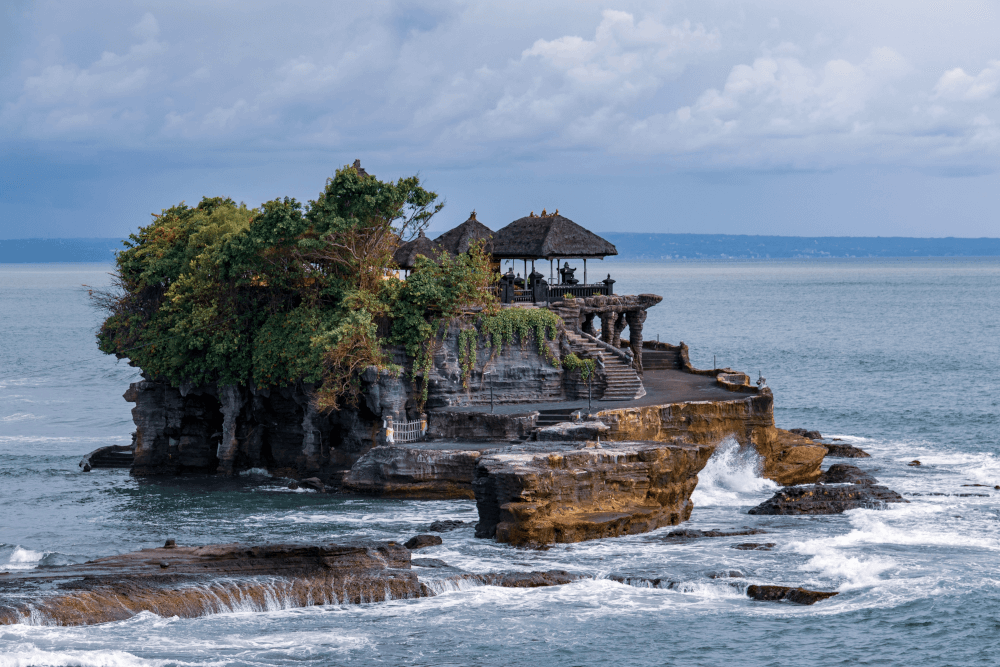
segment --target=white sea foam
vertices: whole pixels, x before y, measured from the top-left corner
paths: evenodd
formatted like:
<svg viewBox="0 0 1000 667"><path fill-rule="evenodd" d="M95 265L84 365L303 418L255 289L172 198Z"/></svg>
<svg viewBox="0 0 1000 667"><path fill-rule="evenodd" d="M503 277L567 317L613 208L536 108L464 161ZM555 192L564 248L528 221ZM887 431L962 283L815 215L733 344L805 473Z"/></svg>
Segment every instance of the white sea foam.
<svg viewBox="0 0 1000 667"><path fill-rule="evenodd" d="M757 504L766 496L771 494L779 487L774 482L761 476L762 466L762 459L752 447L741 448L738 442L730 437L720 443L705 467L698 475L698 484L692 495L692 501L696 507L725 506L739 506Z"/></svg>
<svg viewBox="0 0 1000 667"><path fill-rule="evenodd" d="M17 570L27 570L36 568L45 556L46 552L40 552L26 549L18 545L2 545L0 548L0 565L0 572L7 572Z"/></svg>
<svg viewBox="0 0 1000 667"><path fill-rule="evenodd" d="M14 422L34 420L41 419L42 417L29 413L23 412L19 412L4 417L0 417L0 422Z"/></svg>
<svg viewBox="0 0 1000 667"><path fill-rule="evenodd" d="M80 651L50 651L33 648L0 653L0 667L35 667L42 665L49 667L125 667L194 664L175 661L157 660L146 660L124 651L110 650Z"/></svg>

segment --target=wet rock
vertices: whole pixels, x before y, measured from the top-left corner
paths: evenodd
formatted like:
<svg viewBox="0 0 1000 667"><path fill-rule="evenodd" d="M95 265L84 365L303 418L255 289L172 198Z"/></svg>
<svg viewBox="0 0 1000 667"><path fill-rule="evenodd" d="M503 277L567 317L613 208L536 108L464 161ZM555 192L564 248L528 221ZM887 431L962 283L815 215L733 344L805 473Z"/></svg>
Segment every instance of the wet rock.
<svg viewBox="0 0 1000 667"><path fill-rule="evenodd" d="M608 575L608 579L623 584L639 588L648 588L673 589L681 582L672 579L660 578L656 578L636 577L616 574Z"/></svg>
<svg viewBox="0 0 1000 667"><path fill-rule="evenodd" d="M288 487L287 488L291 490L298 490L300 487L298 483L293 481L294 482L289 483Z"/></svg>
<svg viewBox="0 0 1000 667"><path fill-rule="evenodd" d="M749 510L749 514L758 515L837 514L850 509L863 508L877 509L894 502L908 502L897 493L883 486L871 484L852 484L840 486L808 485L784 488L777 492L772 498Z"/></svg>
<svg viewBox="0 0 1000 667"><path fill-rule="evenodd" d="M681 542L704 538L743 536L760 534L764 534L768 531L761 529L746 527L742 529L726 531L715 530L681 529L672 531L664 536L664 541L669 542Z"/></svg>
<svg viewBox="0 0 1000 667"><path fill-rule="evenodd" d="M907 465L911 467L917 467L922 465L922 463L918 460L914 460L910 462Z"/></svg>
<svg viewBox="0 0 1000 667"><path fill-rule="evenodd" d="M524 572L493 573L461 575L461 579L478 582L485 585L514 588L530 588L563 585L585 578L583 575L571 573L563 570L552 570L548 571Z"/></svg>
<svg viewBox="0 0 1000 667"><path fill-rule="evenodd" d="M320 492L325 492L325 485L318 477L311 477L304 479L298 481L298 486L301 488L311 489Z"/></svg>
<svg viewBox="0 0 1000 667"><path fill-rule="evenodd" d="M797 588L773 585L752 585L747 588L747 594L751 599L763 601L772 601L776 602L785 601L803 605L812 605L819 601L838 595L838 592L829 592L813 591L798 587Z"/></svg>
<svg viewBox="0 0 1000 667"><path fill-rule="evenodd" d="M747 551L771 551L776 545L776 543L751 543L746 543L734 544L731 548Z"/></svg>
<svg viewBox="0 0 1000 667"><path fill-rule="evenodd" d="M595 441L602 437L606 437L611 429L601 421L587 421L582 423L564 422L540 428L535 431L535 440L540 441Z"/></svg>
<svg viewBox="0 0 1000 667"><path fill-rule="evenodd" d="M422 534L413 537L404 544L405 547L411 551L427 547L439 545L443 543L441 536Z"/></svg>
<svg viewBox="0 0 1000 667"><path fill-rule="evenodd" d="M866 472L855 466L844 464L835 464L822 474L817 482L821 484L838 484L842 483L859 484L877 484L878 480Z"/></svg>
<svg viewBox="0 0 1000 667"><path fill-rule="evenodd" d="M173 538L171 538L166 540L163 548L176 548L176 540Z"/></svg>
<svg viewBox="0 0 1000 667"><path fill-rule="evenodd" d="M145 611L168 617L193 618L236 606L266 610L270 599L281 599L289 606L296 607L318 604L342 604L422 597L430 594L410 569L410 551L393 543L359 542L349 544L299 545L256 545L234 544L148 549L62 567L9 573L0 580L0 625L21 622L26 615L52 625L82 625L124 620Z"/></svg>
<svg viewBox="0 0 1000 667"><path fill-rule="evenodd" d="M440 532L438 533L448 532L456 529L465 524L465 522L460 520L442 520L433 522L428 529L431 532Z"/></svg>
<svg viewBox="0 0 1000 667"><path fill-rule="evenodd" d="M131 468L134 458L133 445L114 445L99 448L88 454L79 462L79 466L84 472L88 472L95 468Z"/></svg>
<svg viewBox="0 0 1000 667"><path fill-rule="evenodd" d="M430 558L413 558L411 561L411 565L415 567L434 568L448 568L450 566L442 560Z"/></svg>
<svg viewBox="0 0 1000 667"><path fill-rule="evenodd" d="M823 443L828 451L827 456L831 457L846 458L870 458L870 454L861 449L848 444L833 444Z"/></svg>
<svg viewBox="0 0 1000 667"><path fill-rule="evenodd" d="M790 429L789 432L797 434L809 439L814 440L821 440L823 437L820 432L813 430L800 429Z"/></svg>
<svg viewBox="0 0 1000 667"><path fill-rule="evenodd" d="M740 578L745 578L744 573L738 570L722 570L720 571L711 572L707 574L708 578L715 579Z"/></svg>
<svg viewBox="0 0 1000 667"><path fill-rule="evenodd" d="M476 536L523 546L559 542L570 542L646 532L687 520L693 508L689 498L697 483L697 474L707 462L714 446L653 442L612 442L599 449L582 448L580 443L545 444L544 451L519 451L514 448L484 455L479 459L473 484L479 513Z"/></svg>

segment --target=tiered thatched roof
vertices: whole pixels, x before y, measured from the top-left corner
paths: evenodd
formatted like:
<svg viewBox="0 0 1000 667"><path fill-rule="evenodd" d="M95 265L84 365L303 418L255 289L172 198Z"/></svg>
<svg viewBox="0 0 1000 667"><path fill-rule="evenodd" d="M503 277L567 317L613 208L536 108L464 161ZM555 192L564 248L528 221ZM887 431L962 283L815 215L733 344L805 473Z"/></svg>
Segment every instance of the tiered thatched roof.
<svg viewBox="0 0 1000 667"><path fill-rule="evenodd" d="M618 254L614 245L556 212L552 214L546 214L544 209L541 216L530 215L514 221L494 234L493 241L493 254L495 258L518 259L540 259L605 257Z"/></svg>
<svg viewBox="0 0 1000 667"><path fill-rule="evenodd" d="M393 254L393 258L395 262L400 268L409 270L414 268L417 255L422 255L435 261L440 252L435 242L427 238L421 229L417 238L400 245Z"/></svg>
<svg viewBox="0 0 1000 667"><path fill-rule="evenodd" d="M465 222L436 238L434 242L438 247L454 256L468 252L470 244L474 241L486 239L486 249L487 253L491 251L491 240L494 234L490 229L477 220L475 210Z"/></svg>

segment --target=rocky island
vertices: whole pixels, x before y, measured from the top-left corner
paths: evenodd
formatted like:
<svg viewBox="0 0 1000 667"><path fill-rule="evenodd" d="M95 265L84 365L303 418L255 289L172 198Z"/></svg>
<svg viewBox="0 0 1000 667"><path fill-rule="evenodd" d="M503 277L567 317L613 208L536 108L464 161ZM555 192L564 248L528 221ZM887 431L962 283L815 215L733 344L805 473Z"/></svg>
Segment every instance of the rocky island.
<svg viewBox="0 0 1000 667"><path fill-rule="evenodd" d="M141 369L143 379L124 392L135 420L130 474L140 477L194 474L232 475L259 468L296 486L327 492L420 499L475 498L479 514L476 537L530 547L642 533L688 520L699 474L723 440L758 454L764 476L793 489L769 501L777 513L809 513L793 507L800 496L848 507L896 499L871 482L841 485L821 479L825 447L817 433L776 428L770 387L730 368L695 369L685 345L643 340L643 322L663 298L653 294L618 295L612 275L591 281L586 262L616 254L615 246L558 213L532 213L494 232L472 214L464 223L433 240L422 231L441 204L413 178L383 183L356 164L338 170L316 201L274 200L254 210L220 197L165 210L130 239L117 257L116 290L94 295L109 314L98 335L100 348ZM84 580L100 582L109 567L142 573L134 591L146 603L126 607L184 614L185 604L170 585L198 583L229 562L252 576L273 551L292 561L295 582L339 576L340 560L386 591L384 598L428 595L428 590L407 573L400 546L391 544L365 547L253 547L219 545L95 561L82 567ZM46 597L49 613L69 623L79 622L58 597ZM101 452L80 463L85 470L128 454ZM757 591L756 599L804 601L809 596ZM292 596L296 605L319 599L303 583ZM539 581L565 583L572 576L540 575ZM372 598L358 588L343 587L345 596ZM8 620L26 612L15 604L6 605ZM506 574L467 574L500 581ZM106 595L119 595L108 580Z"/></svg>

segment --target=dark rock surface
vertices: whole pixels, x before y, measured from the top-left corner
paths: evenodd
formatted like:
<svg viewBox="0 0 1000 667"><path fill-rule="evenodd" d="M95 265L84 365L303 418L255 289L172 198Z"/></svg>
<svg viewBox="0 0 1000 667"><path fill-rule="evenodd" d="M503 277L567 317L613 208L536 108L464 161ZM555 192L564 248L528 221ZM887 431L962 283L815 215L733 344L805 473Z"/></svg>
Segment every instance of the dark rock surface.
<svg viewBox="0 0 1000 667"><path fill-rule="evenodd" d="M848 444L828 443L822 443L828 450L827 456L831 457L846 458L870 458L869 454L861 449Z"/></svg>
<svg viewBox="0 0 1000 667"><path fill-rule="evenodd" d="M410 560L413 567L436 568L449 568L450 566L442 560L430 558L414 558Z"/></svg>
<svg viewBox="0 0 1000 667"><path fill-rule="evenodd" d="M518 545L531 545L578 541L646 532L687 520L693 507L689 498L697 482L697 476L714 450L714 446L653 442L613 442L598 448L572 443L537 443L535 452L512 449L484 455L478 460L474 486L479 514L476 535Z"/></svg>
<svg viewBox="0 0 1000 667"><path fill-rule="evenodd" d="M747 594L751 599L763 601L786 601L803 605L811 605L839 594L837 592L825 592L808 590L800 587L796 588L784 586L770 585L750 585L747 590Z"/></svg>
<svg viewBox="0 0 1000 667"><path fill-rule="evenodd" d="M413 537L407 541L404 545L408 550L416 550L427 547L439 545L443 543L442 537L435 535L422 534Z"/></svg>
<svg viewBox="0 0 1000 667"><path fill-rule="evenodd" d="M789 432L797 434L809 439L814 440L821 440L823 437L820 432L814 430L810 430L798 428L799 429L789 429Z"/></svg>
<svg viewBox="0 0 1000 667"><path fill-rule="evenodd" d="M713 530L681 529L672 531L664 536L664 541L669 542L684 542L695 539L706 538L744 536L751 535L764 534L768 531L761 529L744 527L746 528L726 531Z"/></svg>
<svg viewBox="0 0 1000 667"><path fill-rule="evenodd" d="M497 413L442 410L428 411L428 425L427 438L433 440L458 440L470 442L508 442L528 436L535 429L539 413L533 410L517 413Z"/></svg>
<svg viewBox="0 0 1000 667"><path fill-rule="evenodd" d="M78 465L84 472L88 472L95 468L130 468L134 461L134 454L133 445L113 445L96 449L85 456Z"/></svg>
<svg viewBox="0 0 1000 667"><path fill-rule="evenodd" d="M776 545L776 543L742 543L736 544L731 547L738 550L751 551L771 551Z"/></svg>
<svg viewBox="0 0 1000 667"><path fill-rule="evenodd" d="M325 492L326 488L322 481L316 477L312 477L304 479L298 481L298 487L303 488L312 489L321 492Z"/></svg>
<svg viewBox="0 0 1000 667"><path fill-rule="evenodd" d="M878 480L868 473L855 466L844 464L835 464L823 473L816 482L823 484L837 484L841 483L860 484L878 484Z"/></svg>
<svg viewBox="0 0 1000 667"><path fill-rule="evenodd" d="M757 515L834 514L857 508L883 508L887 503L900 502L908 502L897 493L883 486L871 484L852 484L835 486L817 485L807 485L784 488L777 492L772 498L749 510L748 514Z"/></svg>
<svg viewBox="0 0 1000 667"><path fill-rule="evenodd" d="M442 520L440 521L436 521L431 524L428 529L431 532L440 532L438 533L448 532L457 529L466 523L460 520Z"/></svg>
<svg viewBox="0 0 1000 667"><path fill-rule="evenodd" d="M745 578L745 574L739 570L722 570L708 573L707 576L712 579L742 578Z"/></svg>

